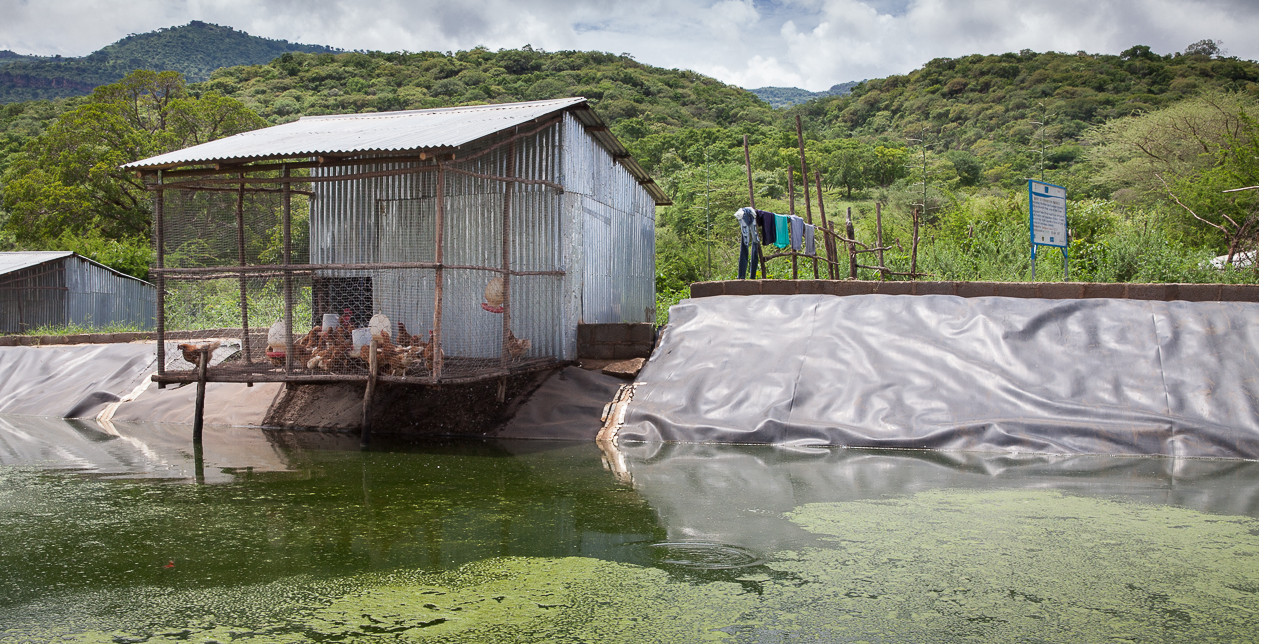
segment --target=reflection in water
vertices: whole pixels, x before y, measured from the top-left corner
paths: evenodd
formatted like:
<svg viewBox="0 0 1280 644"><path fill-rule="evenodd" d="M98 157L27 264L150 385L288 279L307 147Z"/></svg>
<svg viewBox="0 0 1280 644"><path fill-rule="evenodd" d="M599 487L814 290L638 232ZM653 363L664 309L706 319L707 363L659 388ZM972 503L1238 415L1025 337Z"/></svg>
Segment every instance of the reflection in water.
<svg viewBox="0 0 1280 644"><path fill-rule="evenodd" d="M1257 462L1075 456L1071 457L681 445L627 445L605 458L593 444L538 441L383 444L361 453L357 436L220 429L206 434L202 454L193 450L186 427L116 425L114 434L88 423L0 418L0 526L0 641L76 639L87 641L312 641L363 638L372 641L803 641L1248 640L1257 638Z"/></svg>

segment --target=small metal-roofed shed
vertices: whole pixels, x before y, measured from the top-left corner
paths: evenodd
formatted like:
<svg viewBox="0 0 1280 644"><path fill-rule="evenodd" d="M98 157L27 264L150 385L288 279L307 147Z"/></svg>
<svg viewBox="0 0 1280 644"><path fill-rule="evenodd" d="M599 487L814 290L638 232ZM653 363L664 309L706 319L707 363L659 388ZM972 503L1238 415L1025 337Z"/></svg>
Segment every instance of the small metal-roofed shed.
<svg viewBox="0 0 1280 644"><path fill-rule="evenodd" d="M671 203L581 97L530 102L409 111L306 117L124 165L145 175L155 194L156 274L161 295L157 308L157 350L164 365L165 344L192 331L217 329L225 341L242 346L239 355L210 368L207 380L240 382L364 380L373 358L383 381L428 384L464 382L544 368L576 359L578 324L647 323L654 322L654 207ZM155 378L162 383L196 379L186 362L172 363Z"/></svg>
<svg viewBox="0 0 1280 644"><path fill-rule="evenodd" d="M120 272L70 251L18 251L0 253L0 333L19 333L38 328L80 325L95 328L118 325L147 329L153 328L156 305L156 288L148 282Z"/></svg>

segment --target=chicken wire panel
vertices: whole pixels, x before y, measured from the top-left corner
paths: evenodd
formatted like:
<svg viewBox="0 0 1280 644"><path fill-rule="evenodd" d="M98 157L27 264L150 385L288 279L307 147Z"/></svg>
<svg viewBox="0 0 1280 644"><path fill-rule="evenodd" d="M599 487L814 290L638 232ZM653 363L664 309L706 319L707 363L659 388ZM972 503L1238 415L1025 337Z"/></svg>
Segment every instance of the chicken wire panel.
<svg viewBox="0 0 1280 644"><path fill-rule="evenodd" d="M235 275L205 279L169 278L165 283L165 328L162 340L174 347L199 341L216 340L221 351L215 354L216 362L210 364L210 372L254 373L272 370L285 365L281 355L272 360L267 356L271 331L283 332L286 307L285 279L281 273L251 274L242 277ZM312 325L312 285L310 276L296 275L292 277L293 325L295 336L302 336ZM178 358L175 353L167 358L165 372L181 372L196 369L194 360ZM247 352L244 345L246 334L249 340Z"/></svg>
<svg viewBox="0 0 1280 644"><path fill-rule="evenodd" d="M234 266L241 265L238 210L242 212L244 224L244 263L248 265L283 264L283 198L278 191L247 190L242 197L234 190L166 190L164 197L162 244L165 268L184 268ZM304 264L310 262L308 209L306 195L293 195L290 200L291 222L291 263Z"/></svg>

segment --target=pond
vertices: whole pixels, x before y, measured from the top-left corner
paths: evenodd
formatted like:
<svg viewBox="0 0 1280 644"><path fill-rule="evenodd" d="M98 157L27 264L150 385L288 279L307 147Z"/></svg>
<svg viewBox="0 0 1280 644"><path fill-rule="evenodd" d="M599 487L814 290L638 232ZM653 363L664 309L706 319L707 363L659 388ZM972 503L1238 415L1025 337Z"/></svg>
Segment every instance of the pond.
<svg viewBox="0 0 1280 644"><path fill-rule="evenodd" d="M0 641L227 642L421 641L426 642L1019 642L1031 641L1150 642L1254 641L1258 639L1258 462L1249 461L992 454L629 443L608 456L591 443L544 441L379 442L364 452L346 435L206 427L204 449L195 451L184 426L112 426L7 416L0 426Z"/></svg>

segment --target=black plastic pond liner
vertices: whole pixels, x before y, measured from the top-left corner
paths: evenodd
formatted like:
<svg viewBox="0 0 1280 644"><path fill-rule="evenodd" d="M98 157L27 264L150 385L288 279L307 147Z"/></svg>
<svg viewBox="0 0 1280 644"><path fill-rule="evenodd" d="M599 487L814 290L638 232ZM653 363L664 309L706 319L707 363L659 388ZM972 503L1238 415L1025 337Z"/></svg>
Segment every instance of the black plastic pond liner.
<svg viewBox="0 0 1280 644"><path fill-rule="evenodd" d="M1259 442L1258 304L1233 302L1170 302L1109 299L1060 300L984 297L867 295L855 297L803 295L697 298L673 307L662 340L640 375L617 440L843 446L1046 453L1136 454L1257 459Z"/></svg>

